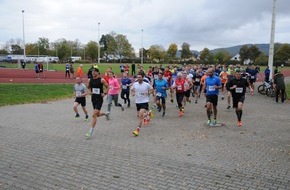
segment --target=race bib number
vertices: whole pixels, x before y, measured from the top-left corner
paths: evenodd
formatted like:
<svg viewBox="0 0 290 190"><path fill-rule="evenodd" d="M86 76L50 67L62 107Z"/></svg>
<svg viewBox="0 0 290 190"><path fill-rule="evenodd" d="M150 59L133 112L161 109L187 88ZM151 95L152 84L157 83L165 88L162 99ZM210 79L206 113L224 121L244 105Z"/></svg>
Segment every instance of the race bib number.
<svg viewBox="0 0 290 190"><path fill-rule="evenodd" d="M110 85L109 88L111 90L115 89L114 88L114 86Z"/></svg>
<svg viewBox="0 0 290 190"><path fill-rule="evenodd" d="M255 76L251 76L251 79L255 79Z"/></svg>
<svg viewBox="0 0 290 190"><path fill-rule="evenodd" d="M158 79L158 75L154 75L154 79Z"/></svg>
<svg viewBox="0 0 290 190"><path fill-rule="evenodd" d="M209 91L215 91L216 90L214 86L209 86Z"/></svg>
<svg viewBox="0 0 290 190"><path fill-rule="evenodd" d="M80 97L82 95L81 91L76 91L76 97Z"/></svg>
<svg viewBox="0 0 290 190"><path fill-rule="evenodd" d="M159 92L157 93L156 94L157 97L161 97L162 95L163 94Z"/></svg>
<svg viewBox="0 0 290 190"><path fill-rule="evenodd" d="M122 85L122 89L127 89L127 85Z"/></svg>
<svg viewBox="0 0 290 190"><path fill-rule="evenodd" d="M200 80L201 79L197 78L196 77L195 82L200 82Z"/></svg>
<svg viewBox="0 0 290 190"><path fill-rule="evenodd" d="M92 93L95 94L100 94L100 88L92 88Z"/></svg>
<svg viewBox="0 0 290 190"><path fill-rule="evenodd" d="M182 90L182 86L180 85L178 85L177 88L177 90Z"/></svg>
<svg viewBox="0 0 290 190"><path fill-rule="evenodd" d="M236 88L235 91L237 93L242 93L243 92L243 88Z"/></svg>
<svg viewBox="0 0 290 190"><path fill-rule="evenodd" d="M139 92L138 95L140 97L144 97L148 94L147 93Z"/></svg>

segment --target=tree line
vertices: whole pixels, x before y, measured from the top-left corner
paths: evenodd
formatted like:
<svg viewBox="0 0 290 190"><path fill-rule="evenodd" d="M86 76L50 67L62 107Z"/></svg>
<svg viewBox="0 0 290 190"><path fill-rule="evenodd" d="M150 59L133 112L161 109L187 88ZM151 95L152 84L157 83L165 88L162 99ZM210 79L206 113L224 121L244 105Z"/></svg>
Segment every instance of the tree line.
<svg viewBox="0 0 290 190"><path fill-rule="evenodd" d="M90 41L84 45L78 40L73 41L63 38L50 42L48 38L42 37L38 39L35 43L29 43L25 44L26 55L46 55L59 57L60 61L69 61L70 57L75 56L80 56L85 62L97 62L98 56L98 50L100 47L100 54L101 62L140 62L141 53L142 51L144 62L159 63L177 63L181 61L191 63L191 62L212 63L226 63L230 62L237 63L237 60L231 61L232 55L228 52L224 50L219 51L214 54L206 47L200 52L193 53L190 49L189 43L184 42L181 46L181 50L178 50L178 46L175 42L169 45L168 49L166 49L161 45L156 44L152 45L147 49L143 48L138 51L139 55L136 55L134 49L125 35L113 32L101 36L99 43L96 41ZM240 56L240 63L242 63L246 60L248 60L252 63L260 64L262 65L268 62L268 56L261 52L256 45L245 45L241 47L239 52ZM23 41L20 39L10 39L0 50L0 54L23 54ZM289 44L282 44L276 43L274 50L274 61L277 62L286 63L290 58L290 48ZM180 51L180 56L177 57L177 52Z"/></svg>

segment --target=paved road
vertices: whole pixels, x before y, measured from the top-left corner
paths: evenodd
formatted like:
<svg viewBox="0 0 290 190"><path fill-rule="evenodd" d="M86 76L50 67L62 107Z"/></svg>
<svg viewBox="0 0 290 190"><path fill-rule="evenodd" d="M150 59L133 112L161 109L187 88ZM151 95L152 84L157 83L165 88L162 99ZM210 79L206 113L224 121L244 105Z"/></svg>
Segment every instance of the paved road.
<svg viewBox="0 0 290 190"><path fill-rule="evenodd" d="M168 114L163 120L160 114L155 112L155 117L149 127L142 128L139 138L132 137L131 132L136 126L136 111L135 106L127 109L123 112L114 106L110 122L100 117L92 139L86 140L84 135L89 128L89 123L82 120L74 120L74 114L72 110L72 99L40 104L32 104L2 107L0 109L0 189L30 189L55 189L59 190L72 189L98 190L107 189L127 190L178 189L290 189L290 121L289 117L290 109L289 102L276 104L273 100L260 95L246 96L242 129L237 127L235 114L233 110L226 110L226 102L219 100L218 122L224 123L224 126L214 128L205 126L206 118L203 98L197 104L187 104L184 118L178 118L175 104L168 103ZM92 108L88 98L88 109L91 113Z"/></svg>

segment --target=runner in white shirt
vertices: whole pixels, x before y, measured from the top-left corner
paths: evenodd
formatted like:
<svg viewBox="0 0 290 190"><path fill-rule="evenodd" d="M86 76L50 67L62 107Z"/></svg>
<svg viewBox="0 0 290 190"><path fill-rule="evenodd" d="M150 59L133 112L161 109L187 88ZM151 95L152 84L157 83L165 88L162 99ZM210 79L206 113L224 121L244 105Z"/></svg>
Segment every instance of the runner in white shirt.
<svg viewBox="0 0 290 190"><path fill-rule="evenodd" d="M135 136L138 136L139 134L140 128L141 130L143 119L144 121L144 125L147 126L150 120L149 115L149 98L151 93L153 93L153 88L150 84L143 81L144 73L145 72L139 72L137 76L137 82L135 82L132 86L131 91L131 95L134 96L135 96L135 101L137 109L138 116L139 122L137 128L137 129L132 132Z"/></svg>

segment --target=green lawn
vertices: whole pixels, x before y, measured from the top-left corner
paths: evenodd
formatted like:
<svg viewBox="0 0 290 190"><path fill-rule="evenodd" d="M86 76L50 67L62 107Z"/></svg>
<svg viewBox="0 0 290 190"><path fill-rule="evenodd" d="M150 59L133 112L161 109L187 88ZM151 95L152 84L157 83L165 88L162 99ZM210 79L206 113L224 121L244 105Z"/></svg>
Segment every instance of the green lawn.
<svg viewBox="0 0 290 190"><path fill-rule="evenodd" d="M11 105L30 103L35 103L44 102L52 100L64 99L65 98L73 97L73 85L71 84L0 84L0 106Z"/></svg>
<svg viewBox="0 0 290 190"><path fill-rule="evenodd" d="M287 98L290 100L290 83L288 83L287 82L286 87Z"/></svg>

